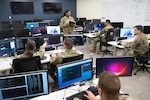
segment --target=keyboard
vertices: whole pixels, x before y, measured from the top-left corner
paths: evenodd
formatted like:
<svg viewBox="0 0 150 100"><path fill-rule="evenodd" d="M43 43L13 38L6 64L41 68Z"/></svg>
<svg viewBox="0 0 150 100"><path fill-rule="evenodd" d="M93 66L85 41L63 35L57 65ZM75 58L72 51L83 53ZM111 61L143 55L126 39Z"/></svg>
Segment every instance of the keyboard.
<svg viewBox="0 0 150 100"><path fill-rule="evenodd" d="M44 56L40 58L40 60L44 60L48 58L45 56Z"/></svg>
<svg viewBox="0 0 150 100"><path fill-rule="evenodd" d="M82 92L75 94L66 98L66 100L72 100L76 97L82 100L89 100L83 95L88 93L84 92L86 91L82 91ZM96 97L98 94L98 89L95 87L90 87L86 90L91 91Z"/></svg>

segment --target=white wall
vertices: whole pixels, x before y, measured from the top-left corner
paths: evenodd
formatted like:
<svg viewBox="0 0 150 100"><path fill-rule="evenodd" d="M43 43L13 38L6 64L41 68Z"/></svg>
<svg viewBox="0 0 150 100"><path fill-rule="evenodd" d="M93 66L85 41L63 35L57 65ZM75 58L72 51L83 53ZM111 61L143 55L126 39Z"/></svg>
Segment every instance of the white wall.
<svg viewBox="0 0 150 100"><path fill-rule="evenodd" d="M88 19L101 18L101 12L102 7L101 3L102 5L101 1L103 0L77 0L77 17L86 17Z"/></svg>

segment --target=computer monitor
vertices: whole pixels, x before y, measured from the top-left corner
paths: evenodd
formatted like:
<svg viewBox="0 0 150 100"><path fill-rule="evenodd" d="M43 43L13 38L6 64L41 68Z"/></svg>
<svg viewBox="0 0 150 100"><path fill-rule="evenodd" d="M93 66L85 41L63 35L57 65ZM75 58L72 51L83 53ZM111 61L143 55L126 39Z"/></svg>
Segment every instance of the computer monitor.
<svg viewBox="0 0 150 100"><path fill-rule="evenodd" d="M101 24L93 24L93 29L96 31L101 30L105 27L104 23L99 23Z"/></svg>
<svg viewBox="0 0 150 100"><path fill-rule="evenodd" d="M39 26L38 22L27 22L26 24L26 28L29 29L33 28L34 27L39 27Z"/></svg>
<svg viewBox="0 0 150 100"><path fill-rule="evenodd" d="M80 45L84 45L83 34L69 34L71 35L67 34L69 35L64 35L64 38L67 37L71 38L73 41L75 46Z"/></svg>
<svg viewBox="0 0 150 100"><path fill-rule="evenodd" d="M108 57L104 58L96 58L96 77L98 77L100 73L104 72L105 71L111 72L119 76L130 76L132 75L132 71L134 59L134 57Z"/></svg>
<svg viewBox="0 0 150 100"><path fill-rule="evenodd" d="M42 44L43 46L44 40L43 42L43 37L39 36L37 37L32 37L28 38L28 41L34 40L36 44L36 49L39 49Z"/></svg>
<svg viewBox="0 0 150 100"><path fill-rule="evenodd" d="M47 34L61 34L60 27L61 26L49 26L45 27L47 28Z"/></svg>
<svg viewBox="0 0 150 100"><path fill-rule="evenodd" d="M15 44L15 40L13 39L10 39L6 40L1 40L0 43L0 56L7 55L15 52L16 51Z"/></svg>
<svg viewBox="0 0 150 100"><path fill-rule="evenodd" d="M94 19L92 20L93 24L100 24L101 23L101 19Z"/></svg>
<svg viewBox="0 0 150 100"><path fill-rule="evenodd" d="M150 34L150 26L144 26L143 32L146 34Z"/></svg>
<svg viewBox="0 0 150 100"><path fill-rule="evenodd" d="M13 36L16 37L24 37L29 36L29 29L17 28L19 29L13 29Z"/></svg>
<svg viewBox="0 0 150 100"><path fill-rule="evenodd" d="M134 28L121 28L120 33L120 37L133 37L134 35Z"/></svg>
<svg viewBox="0 0 150 100"><path fill-rule="evenodd" d="M39 26L41 27L50 26L50 23L48 22L39 22Z"/></svg>
<svg viewBox="0 0 150 100"><path fill-rule="evenodd" d="M33 36L36 35L41 35L42 33L42 29L44 29L44 27L33 27L31 30L31 32Z"/></svg>
<svg viewBox="0 0 150 100"><path fill-rule="evenodd" d="M111 25L115 28L123 28L124 23L122 22L112 22Z"/></svg>
<svg viewBox="0 0 150 100"><path fill-rule="evenodd" d="M13 36L13 30L11 29L7 29L9 30L4 30L0 31L0 39L12 38Z"/></svg>
<svg viewBox="0 0 150 100"><path fill-rule="evenodd" d="M28 37L19 37L21 38L16 38L16 47L17 51L20 50L25 50L25 45L28 41Z"/></svg>
<svg viewBox="0 0 150 100"><path fill-rule="evenodd" d="M86 59L73 62L69 63L64 63L66 64L59 65L56 67L57 69L58 85L58 88L61 89L72 85L76 83L92 79L93 78L92 73L92 66L93 60L91 57L90 59Z"/></svg>
<svg viewBox="0 0 150 100"><path fill-rule="evenodd" d="M59 34L55 35L47 35L43 36L43 40L47 45L47 47L53 47L62 45L63 41L63 35Z"/></svg>
<svg viewBox="0 0 150 100"><path fill-rule="evenodd" d="M11 100L22 99L26 99L32 97L48 94L49 92L48 76L48 72L45 70L41 71L35 71L23 73L9 75L7 76L1 76L0 79L0 100Z"/></svg>

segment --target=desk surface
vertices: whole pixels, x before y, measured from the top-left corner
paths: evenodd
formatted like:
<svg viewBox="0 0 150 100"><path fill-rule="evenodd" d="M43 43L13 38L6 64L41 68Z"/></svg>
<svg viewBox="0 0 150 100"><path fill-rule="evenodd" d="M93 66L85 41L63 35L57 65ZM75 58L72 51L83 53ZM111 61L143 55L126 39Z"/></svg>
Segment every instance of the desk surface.
<svg viewBox="0 0 150 100"><path fill-rule="evenodd" d="M95 38L96 37L96 33L84 33L83 35L90 38Z"/></svg>
<svg viewBox="0 0 150 100"><path fill-rule="evenodd" d="M4 71L12 69L11 68L12 62L15 57L0 57L0 59L1 65L0 63L1 67L0 65L0 71ZM44 56L48 57L44 60L41 60L41 64L42 64L50 62L50 54L55 53L62 52L62 50L53 50L55 51L51 51L45 52Z"/></svg>
<svg viewBox="0 0 150 100"><path fill-rule="evenodd" d="M79 93L79 92L78 88L79 89L82 91L87 90L85 89L89 89L87 88L91 86L87 83L86 84L80 87L78 85L76 86L72 86L68 88L56 91L57 92L50 93L47 95L45 95L37 97L30 99L31 100L66 100L66 97L70 96L74 94ZM98 82L98 79L96 79L93 81L93 85L96 86ZM63 99L64 96L65 99ZM99 97L98 95L97 97Z"/></svg>

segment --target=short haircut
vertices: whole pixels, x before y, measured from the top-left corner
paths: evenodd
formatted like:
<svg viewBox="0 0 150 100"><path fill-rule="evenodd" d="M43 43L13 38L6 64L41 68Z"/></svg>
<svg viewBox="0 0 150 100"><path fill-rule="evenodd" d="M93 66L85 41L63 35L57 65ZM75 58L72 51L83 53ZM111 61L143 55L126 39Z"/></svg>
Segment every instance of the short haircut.
<svg viewBox="0 0 150 100"><path fill-rule="evenodd" d="M119 94L120 88L121 86L120 81L117 75L114 74L109 72L104 72L100 74L99 77L98 87L102 89L101 90L105 93L106 96L117 96Z"/></svg>
<svg viewBox="0 0 150 100"><path fill-rule="evenodd" d="M64 12L64 16L66 16L66 12L67 13L71 10L67 10Z"/></svg>
<svg viewBox="0 0 150 100"><path fill-rule="evenodd" d="M105 21L110 24L112 22L108 19Z"/></svg>
<svg viewBox="0 0 150 100"><path fill-rule="evenodd" d="M133 28L137 28L136 29L141 31L142 33L143 31L143 26L141 25L137 25Z"/></svg>
<svg viewBox="0 0 150 100"><path fill-rule="evenodd" d="M67 37L64 39L64 45L65 45L67 49L72 49L73 45L73 40L71 38Z"/></svg>
<svg viewBox="0 0 150 100"><path fill-rule="evenodd" d="M36 46L36 44L34 40L31 40L27 42L25 48L26 46L26 50L34 50Z"/></svg>

